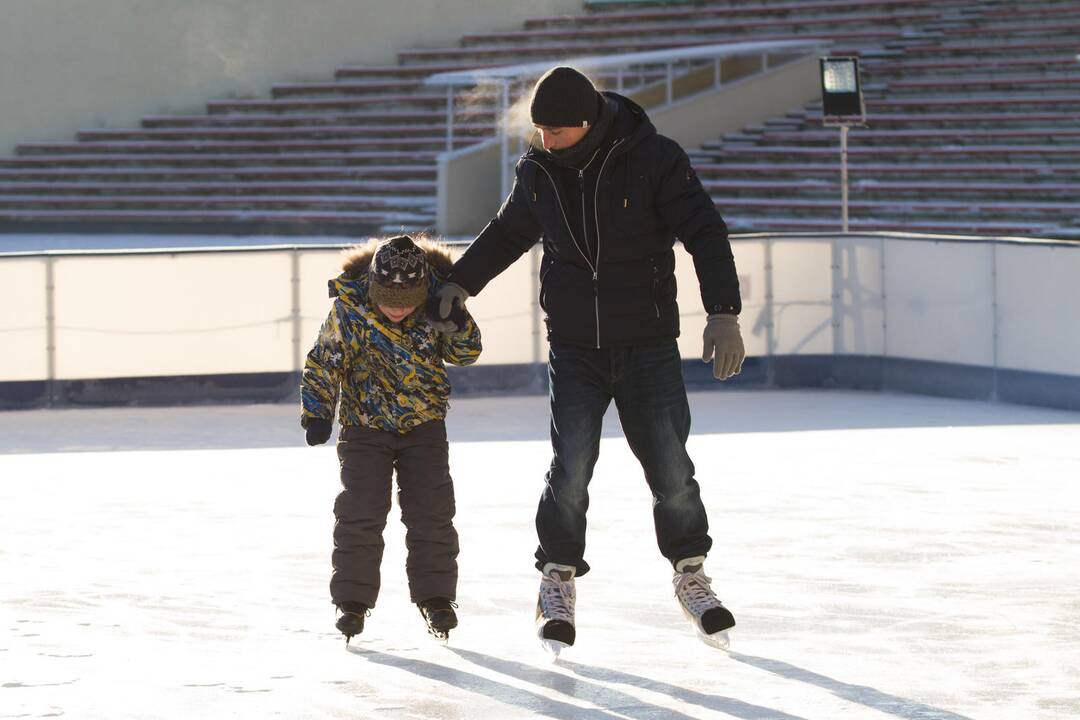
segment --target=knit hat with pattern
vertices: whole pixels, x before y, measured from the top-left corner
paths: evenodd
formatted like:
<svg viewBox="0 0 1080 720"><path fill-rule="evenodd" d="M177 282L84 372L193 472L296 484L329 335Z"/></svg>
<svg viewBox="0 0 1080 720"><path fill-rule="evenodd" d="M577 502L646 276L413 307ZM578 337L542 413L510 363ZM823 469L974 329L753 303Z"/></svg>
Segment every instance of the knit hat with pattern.
<svg viewBox="0 0 1080 720"><path fill-rule="evenodd" d="M368 294L373 304L397 308L415 307L424 303L427 297L427 263L425 251L417 246L409 236L403 235L386 240L378 245L369 268L370 281Z"/></svg>

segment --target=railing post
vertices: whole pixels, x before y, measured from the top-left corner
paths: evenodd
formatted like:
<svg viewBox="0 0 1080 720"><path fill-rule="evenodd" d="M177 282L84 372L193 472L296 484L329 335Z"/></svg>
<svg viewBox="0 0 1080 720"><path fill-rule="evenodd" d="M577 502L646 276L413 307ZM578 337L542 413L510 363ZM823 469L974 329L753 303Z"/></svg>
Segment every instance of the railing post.
<svg viewBox="0 0 1080 720"><path fill-rule="evenodd" d="M446 87L447 112L446 123L446 151L452 151L453 145L454 106L453 108L455 86L450 82Z"/></svg>
<svg viewBox="0 0 1080 720"><path fill-rule="evenodd" d="M840 239L834 236L831 241L831 296L832 314L831 318L832 334L832 352L834 356L840 354L843 350L842 323L842 255L840 245Z"/></svg>
<svg viewBox="0 0 1080 720"><path fill-rule="evenodd" d="M291 276L290 280L291 290L291 297L290 301L291 313L293 357L293 371L299 373L303 368L303 360L301 342L302 324L300 286L300 252L298 248L294 248L291 253Z"/></svg>
<svg viewBox="0 0 1080 720"><path fill-rule="evenodd" d="M622 94L624 89L624 81L623 70L621 67L616 70L616 92Z"/></svg>
<svg viewBox="0 0 1080 720"><path fill-rule="evenodd" d="M998 273L997 268L998 262L997 241L991 241L991 278L992 332L992 354L993 374L991 396L992 401L998 401L999 342L999 327L1000 323L998 299Z"/></svg>
<svg viewBox="0 0 1080 720"><path fill-rule="evenodd" d="M504 199L510 191L509 164L510 160L509 135L504 119L509 107L509 80L503 77L500 81L500 88L496 121L497 126L501 135L501 166L500 170L501 194Z"/></svg>
<svg viewBox="0 0 1080 720"><path fill-rule="evenodd" d="M714 88L719 88L722 84L722 58L717 56L714 60Z"/></svg>
<svg viewBox="0 0 1080 720"><path fill-rule="evenodd" d="M881 237L880 262L881 288L881 321L882 337L881 354L883 358L888 358L888 344L887 340L888 322L886 306L887 298L887 287L886 283L887 263L886 254L888 242L887 238Z"/></svg>
<svg viewBox="0 0 1080 720"><path fill-rule="evenodd" d="M670 105L673 101L673 69L674 63L670 61L666 63L666 103Z"/></svg>
<svg viewBox="0 0 1080 720"><path fill-rule="evenodd" d="M57 368L56 359L56 327L54 266L55 258L48 254L45 258L45 297L46 357L46 400L47 406L51 407L55 405L57 400L56 381Z"/></svg>
<svg viewBox="0 0 1080 720"><path fill-rule="evenodd" d="M775 373L773 365L773 358L775 351L773 284L773 240L767 237L764 241L764 248L765 294L764 298L766 354L766 382L770 386L775 385Z"/></svg>

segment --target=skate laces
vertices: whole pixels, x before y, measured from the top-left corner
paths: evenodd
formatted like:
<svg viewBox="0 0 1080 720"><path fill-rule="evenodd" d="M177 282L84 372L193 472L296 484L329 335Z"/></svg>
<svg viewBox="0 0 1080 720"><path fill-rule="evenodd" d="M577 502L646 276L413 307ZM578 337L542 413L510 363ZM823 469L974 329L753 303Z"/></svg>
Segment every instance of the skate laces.
<svg viewBox="0 0 1080 720"><path fill-rule="evenodd" d="M675 594L682 604L686 607L697 617L701 617L707 610L722 606L721 602L716 596L710 585L711 579L704 574L703 569L692 572L677 573L673 579Z"/></svg>
<svg viewBox="0 0 1080 720"><path fill-rule="evenodd" d="M574 618L575 586L573 576L567 580L560 579L554 571L552 574L543 576L541 584L539 597L542 615L548 620L561 620L572 623Z"/></svg>
<svg viewBox="0 0 1080 720"><path fill-rule="evenodd" d="M369 617L371 614L371 609L362 604L346 601L337 606L338 610L344 615L353 615L359 617Z"/></svg>
<svg viewBox="0 0 1080 720"><path fill-rule="evenodd" d="M433 598L417 603L419 607L429 610L441 610L456 609L460 606L456 602L443 598Z"/></svg>

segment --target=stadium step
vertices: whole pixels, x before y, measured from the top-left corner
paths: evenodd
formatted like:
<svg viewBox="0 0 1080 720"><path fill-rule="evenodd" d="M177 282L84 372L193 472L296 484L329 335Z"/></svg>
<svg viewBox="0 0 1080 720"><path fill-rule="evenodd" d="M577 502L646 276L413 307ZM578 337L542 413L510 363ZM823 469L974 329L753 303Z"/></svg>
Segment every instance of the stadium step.
<svg viewBox="0 0 1080 720"><path fill-rule="evenodd" d="M341 66L328 81L274 84L268 97L209 101L204 115L147 116L136 128L86 128L70 142L23 142L11 157L0 158L0 228L146 228L167 233L175 228L224 228L231 232L373 232L430 227L434 222L437 156L447 148L445 89L424 84L429 74L576 56L697 46L729 41L818 38L832 41L831 53L860 56L868 126L849 133L849 173L853 230L894 229L1080 238L1080 217L1073 199L1080 196L1079 92L1080 5L1071 0L730 0L707 2L656 1L627 4L584 4L581 13L529 19L514 31L472 31L453 47L403 48L396 65ZM688 150L704 186L715 197L732 231L839 229L839 130L823 127L819 101ZM481 89L452 109L454 149L494 136L495 92ZM614 86L612 73L597 73L600 86Z"/></svg>

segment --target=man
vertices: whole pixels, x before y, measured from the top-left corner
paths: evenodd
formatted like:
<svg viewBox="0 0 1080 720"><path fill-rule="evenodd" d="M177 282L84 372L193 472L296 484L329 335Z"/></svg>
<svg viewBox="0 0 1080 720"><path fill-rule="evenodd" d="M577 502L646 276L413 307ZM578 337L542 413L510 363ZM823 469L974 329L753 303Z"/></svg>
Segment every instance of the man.
<svg viewBox="0 0 1080 720"><path fill-rule="evenodd" d="M693 258L708 318L704 333L704 361L714 361L714 376L722 380L739 373L745 353L737 319L742 304L726 226L677 142L659 135L641 107L614 92L598 93L590 81L574 68L555 67L538 80L531 99L531 117L542 147L529 149L518 162L514 187L497 214L456 263L432 313L434 324L446 323L455 303L463 303L543 238L540 298L548 329L552 459L535 521L539 539L535 565L542 573L537 612L538 635L552 653L575 643L575 579L590 570L584 558L588 486L598 454L602 418L611 400L615 401L626 438L642 466L654 499L654 522L660 552L673 564L675 593L687 617L708 642L723 646L735 619L713 593L702 566L711 545L706 514L686 448L690 418L676 338L679 332L673 244L679 238Z"/></svg>

